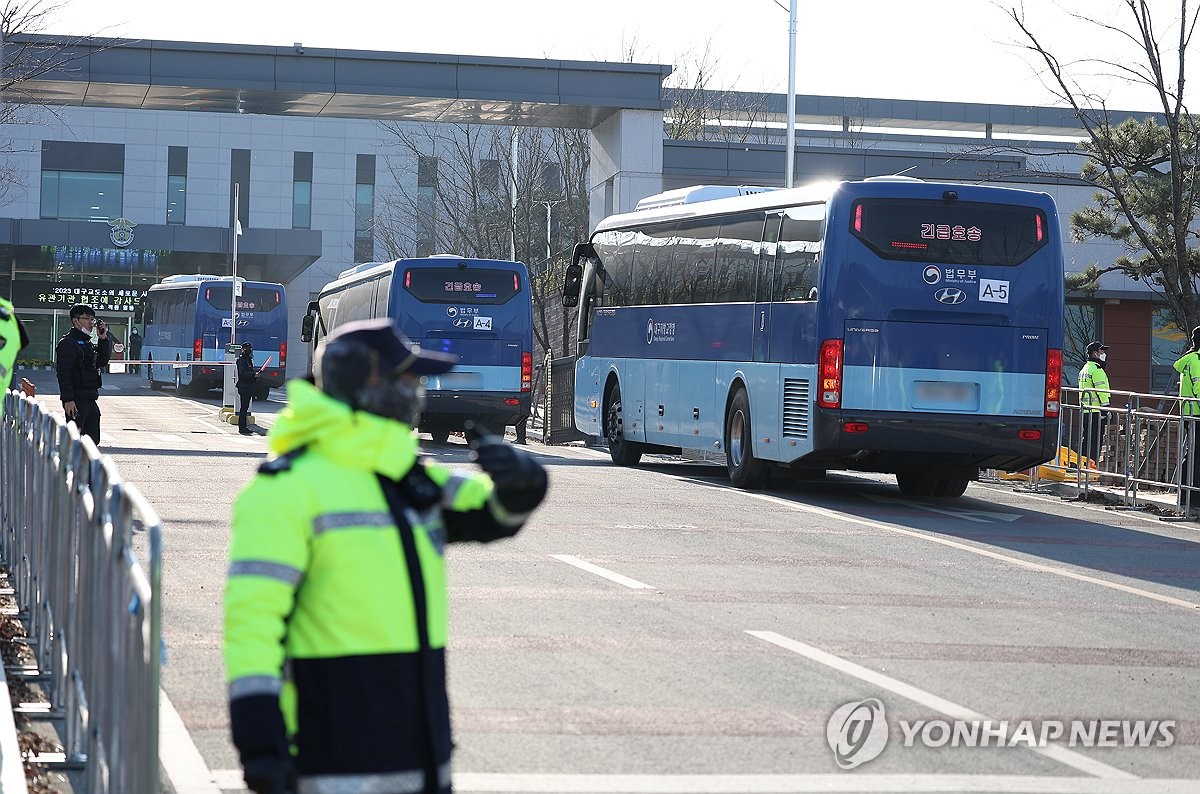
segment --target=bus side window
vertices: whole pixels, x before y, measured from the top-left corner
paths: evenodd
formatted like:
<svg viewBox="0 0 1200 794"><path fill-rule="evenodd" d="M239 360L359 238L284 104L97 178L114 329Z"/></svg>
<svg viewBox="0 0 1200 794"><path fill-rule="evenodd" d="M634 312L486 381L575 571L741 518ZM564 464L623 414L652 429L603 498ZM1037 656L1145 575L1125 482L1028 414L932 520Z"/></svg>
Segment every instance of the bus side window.
<svg viewBox="0 0 1200 794"><path fill-rule="evenodd" d="M377 289L376 297L375 312L373 316L377 318L389 316L388 312L389 308L389 299L392 281L392 274L388 273L379 279Z"/></svg>
<svg viewBox="0 0 1200 794"><path fill-rule="evenodd" d="M824 222L824 208L821 204L810 207L793 208L786 213L782 222L776 256L774 301L804 301L815 300L818 294L819 258Z"/></svg>
<svg viewBox="0 0 1200 794"><path fill-rule="evenodd" d="M716 302L746 302L754 300L756 291L755 274L763 231L764 218L762 211L737 215L726 219L721 225L718 245Z"/></svg>

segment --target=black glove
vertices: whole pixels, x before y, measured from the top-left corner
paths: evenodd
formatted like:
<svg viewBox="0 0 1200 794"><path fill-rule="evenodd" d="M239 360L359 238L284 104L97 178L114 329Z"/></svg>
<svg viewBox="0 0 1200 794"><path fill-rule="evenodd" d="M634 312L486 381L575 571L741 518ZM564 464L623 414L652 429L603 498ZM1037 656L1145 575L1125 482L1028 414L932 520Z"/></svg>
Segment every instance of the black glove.
<svg viewBox="0 0 1200 794"><path fill-rule="evenodd" d="M244 762L244 777L248 789L257 794L296 794L296 779L294 765L290 758L274 757L261 757Z"/></svg>
<svg viewBox="0 0 1200 794"><path fill-rule="evenodd" d="M296 788L295 773L284 723L277 695L255 694L236 698L230 701L230 723L233 743L238 750L247 787L258 794L294 794Z"/></svg>
<svg viewBox="0 0 1200 794"><path fill-rule="evenodd" d="M548 478L545 468L531 455L491 435L478 435L469 442L472 449L471 458L490 476L495 486L495 496L503 508L512 513L522 514L531 512L544 500L548 486ZM468 435L475 435L472 430L468 428Z"/></svg>

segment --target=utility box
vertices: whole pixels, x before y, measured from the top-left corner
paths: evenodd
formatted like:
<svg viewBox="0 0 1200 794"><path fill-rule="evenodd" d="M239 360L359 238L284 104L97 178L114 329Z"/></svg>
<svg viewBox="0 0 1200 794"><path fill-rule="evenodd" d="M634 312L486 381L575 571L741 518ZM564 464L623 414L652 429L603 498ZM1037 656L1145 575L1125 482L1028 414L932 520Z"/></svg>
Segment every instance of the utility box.
<svg viewBox="0 0 1200 794"><path fill-rule="evenodd" d="M236 422L238 394L236 388L236 361L240 353L240 344L227 344L225 348L224 360L226 364L223 368L223 390L222 407L220 411L220 415L223 421L230 423Z"/></svg>

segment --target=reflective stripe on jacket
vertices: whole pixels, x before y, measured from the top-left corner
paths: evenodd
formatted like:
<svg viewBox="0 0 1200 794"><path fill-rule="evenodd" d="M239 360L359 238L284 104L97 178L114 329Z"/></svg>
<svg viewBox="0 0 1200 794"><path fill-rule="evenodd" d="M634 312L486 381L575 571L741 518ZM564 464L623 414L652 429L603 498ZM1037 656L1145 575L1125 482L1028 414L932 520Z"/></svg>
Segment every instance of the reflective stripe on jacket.
<svg viewBox="0 0 1200 794"><path fill-rule="evenodd" d="M1094 361L1088 360L1080 371L1078 379L1078 386L1081 391L1080 396L1080 403L1085 413L1099 411L1101 407L1107 407L1110 402L1109 380L1106 371Z"/></svg>
<svg viewBox="0 0 1200 794"><path fill-rule="evenodd" d="M492 486L486 475L455 472L418 460L416 436L407 425L353 410L300 380L288 384L288 404L268 437L274 452L294 453L267 463L236 500L225 604L225 660L231 701L265 695L278 696L294 744L301 791L409 791L413 781L448 772L451 748L444 655L447 633L447 589L442 552L446 536L443 514L469 513L487 522ZM418 477L430 499L419 505L400 486ZM402 788L375 788L379 779Z"/></svg>

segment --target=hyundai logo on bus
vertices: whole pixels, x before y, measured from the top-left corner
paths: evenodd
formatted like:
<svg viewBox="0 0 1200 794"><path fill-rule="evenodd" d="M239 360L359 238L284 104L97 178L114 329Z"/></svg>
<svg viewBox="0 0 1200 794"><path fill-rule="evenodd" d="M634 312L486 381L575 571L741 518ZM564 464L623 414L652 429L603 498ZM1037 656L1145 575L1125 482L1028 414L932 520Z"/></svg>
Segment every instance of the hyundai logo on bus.
<svg viewBox="0 0 1200 794"><path fill-rule="evenodd" d="M655 342L671 342L675 341L675 330L676 324L673 322L656 322L651 318L647 322L646 338L647 344L651 344Z"/></svg>
<svg viewBox="0 0 1200 794"><path fill-rule="evenodd" d="M959 289L947 287L937 291L934 295L938 301L945 304L958 304L963 302L967 299L965 292Z"/></svg>

